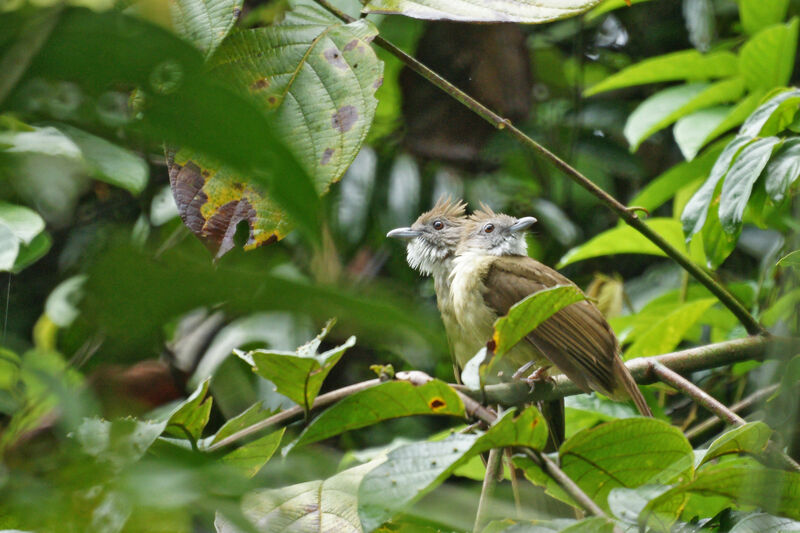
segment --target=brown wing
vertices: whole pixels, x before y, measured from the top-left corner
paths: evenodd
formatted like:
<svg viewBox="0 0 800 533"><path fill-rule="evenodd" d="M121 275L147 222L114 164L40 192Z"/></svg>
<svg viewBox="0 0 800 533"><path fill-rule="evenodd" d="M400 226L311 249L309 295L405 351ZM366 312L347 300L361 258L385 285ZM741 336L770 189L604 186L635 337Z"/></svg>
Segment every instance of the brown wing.
<svg viewBox="0 0 800 533"><path fill-rule="evenodd" d="M614 394L616 381L614 373L614 363L618 350L616 338L600 311L589 301L581 301L560 310L525 337L536 349L583 390L595 389L606 394ZM485 280L486 291L484 297L485 302L501 316L506 314L511 306L532 293L558 285L574 285L571 281L552 269L528 257L520 256L505 256L497 259L487 273Z"/></svg>

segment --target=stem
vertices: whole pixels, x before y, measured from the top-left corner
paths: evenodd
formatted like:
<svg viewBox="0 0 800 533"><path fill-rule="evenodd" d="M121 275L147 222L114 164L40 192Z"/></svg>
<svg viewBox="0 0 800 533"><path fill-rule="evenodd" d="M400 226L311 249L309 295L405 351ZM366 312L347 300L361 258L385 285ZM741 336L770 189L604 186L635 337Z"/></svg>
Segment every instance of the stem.
<svg viewBox="0 0 800 533"><path fill-rule="evenodd" d="M763 399L773 394L780 386L780 384L774 384L757 391L738 402L728 408L733 412L737 413L757 403ZM687 439L691 440L703 434L721 423L721 419L716 417L712 417L691 428L685 433Z"/></svg>
<svg viewBox="0 0 800 533"><path fill-rule="evenodd" d="M485 476L483 482L474 525L473 533L479 533L482 529L487 520L488 507L490 506L490 500L494 491L497 479L497 475L500 468L503 454L503 449L495 448L490 450L486 466Z"/></svg>
<svg viewBox="0 0 800 533"><path fill-rule="evenodd" d="M737 318L750 334L765 333L765 330L740 302L723 286L715 281L707 272L692 262L687 255L674 247L637 217L635 210L626 207L566 162L535 141L504 118L496 114L487 107L396 46L379 35L373 40L376 44L391 53L408 67L498 129L506 129L530 151L539 153L570 178L591 193L629 225L638 231L657 246L702 284L724 304ZM351 22L355 19L337 9L325 0L314 0L343 21Z"/></svg>
<svg viewBox="0 0 800 533"><path fill-rule="evenodd" d="M652 370L662 382L666 383L680 390L723 420L734 426L741 426L745 424L745 420L700 388L682 376L657 361L651 361ZM800 465L784 453L770 441L766 449L777 457L785 467L800 473Z"/></svg>

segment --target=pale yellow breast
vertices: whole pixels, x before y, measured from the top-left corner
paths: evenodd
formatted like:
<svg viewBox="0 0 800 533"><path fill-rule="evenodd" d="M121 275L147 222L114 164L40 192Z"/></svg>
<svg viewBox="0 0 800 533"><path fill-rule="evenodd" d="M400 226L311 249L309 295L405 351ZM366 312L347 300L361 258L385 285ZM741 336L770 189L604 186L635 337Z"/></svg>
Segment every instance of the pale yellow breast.
<svg viewBox="0 0 800 533"><path fill-rule="evenodd" d="M483 295L485 290L483 280L491 265L493 257L489 256L474 256L470 254L456 258L454 267L451 277L451 293L453 312L458 329L457 340L454 345L456 359L462 367L492 338L493 326L497 316L485 303Z"/></svg>

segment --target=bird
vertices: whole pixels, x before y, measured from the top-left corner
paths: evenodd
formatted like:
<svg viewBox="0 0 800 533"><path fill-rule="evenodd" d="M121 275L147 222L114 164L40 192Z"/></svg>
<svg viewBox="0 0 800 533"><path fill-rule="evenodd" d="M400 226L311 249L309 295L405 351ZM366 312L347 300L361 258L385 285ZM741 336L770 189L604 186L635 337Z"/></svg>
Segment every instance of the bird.
<svg viewBox="0 0 800 533"><path fill-rule="evenodd" d="M466 204L461 200L455 200L448 196L441 196L430 211L422 213L410 227L399 227L388 232L386 237L407 239L407 261L410 267L424 275L429 275L433 277L438 309L442 317L452 356L459 350L463 350L458 335L458 326L452 308L449 280L456 249L461 239L463 225L466 220ZM460 368L454 361L454 370L456 381L460 380Z"/></svg>
<svg viewBox="0 0 800 533"><path fill-rule="evenodd" d="M537 221L534 217L515 218L492 210L483 204L480 209L468 217L462 228L462 237L456 250L450 273L450 297L461 340L460 350L455 353L456 360L461 367L493 337L495 320L507 314L513 305L533 293L559 285L577 286L562 274L528 256L524 232ZM506 364L514 368L535 366L539 371L554 367L569 378L584 392L597 391L615 400L631 399L643 416L652 416L651 410L621 358L618 340L603 315L590 300L582 300L561 309L533 330L503 357Z"/></svg>

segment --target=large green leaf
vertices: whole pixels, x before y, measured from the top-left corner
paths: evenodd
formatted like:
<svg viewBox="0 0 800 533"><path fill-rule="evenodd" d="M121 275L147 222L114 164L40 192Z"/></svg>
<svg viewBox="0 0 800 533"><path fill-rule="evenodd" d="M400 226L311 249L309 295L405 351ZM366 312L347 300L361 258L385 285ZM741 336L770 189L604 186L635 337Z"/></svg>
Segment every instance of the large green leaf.
<svg viewBox="0 0 800 533"><path fill-rule="evenodd" d="M672 351L680 342L689 330L717 300L713 298L707 298L664 308L657 308L636 319L639 323L635 325L634 333L628 337L635 339L633 343L625 352L625 359L663 354Z"/></svg>
<svg viewBox="0 0 800 533"><path fill-rule="evenodd" d="M730 533L782 533L800 531L800 522L786 518L782 518L764 513L755 513L747 515L737 523L730 531Z"/></svg>
<svg viewBox="0 0 800 533"><path fill-rule="evenodd" d="M239 469L248 477L254 477L272 456L279 446L286 428L281 429L252 441L223 456L222 461Z"/></svg>
<svg viewBox="0 0 800 533"><path fill-rule="evenodd" d="M674 124L673 133L676 142L684 157L688 161L692 161L706 143L712 139L711 135L723 124L733 111L734 106L721 105L699 110L682 117Z"/></svg>
<svg viewBox="0 0 800 533"><path fill-rule="evenodd" d="M362 478L377 465L375 461L340 472L329 479L306 482L281 488L260 490L244 496L242 506L245 515L259 532L314 533L325 531L347 533L362 533L358 515L357 494ZM239 529L221 513L217 513L215 524L217 533L241 533Z"/></svg>
<svg viewBox="0 0 800 533"><path fill-rule="evenodd" d="M638 85L658 82L684 80L701 80L728 77L738 74L738 59L733 53L726 51L702 54L696 50L687 50L672 53L641 61L620 71L587 90L584 95L589 96L605 91Z"/></svg>
<svg viewBox="0 0 800 533"><path fill-rule="evenodd" d="M776 134L790 123L800 103L800 89L790 89L779 91L765 102L757 107L746 119L739 130L739 136L755 137L761 135L767 136Z"/></svg>
<svg viewBox="0 0 800 533"><path fill-rule="evenodd" d="M23 206L0 202L0 272L7 271L18 272L28 265L43 256L49 249L51 241L49 236L44 232L45 222L35 211Z"/></svg>
<svg viewBox="0 0 800 533"><path fill-rule="evenodd" d="M763 29L747 41L740 51L739 56L740 72L750 90L767 89L786 85L790 79L794 65L794 57L797 45L798 25L798 18L793 18L789 23L771 26Z"/></svg>
<svg viewBox="0 0 800 533"><path fill-rule="evenodd" d="M464 417L464 407L457 393L445 383L438 380L433 380L418 387L406 381L390 381L348 396L316 417L294 442L284 450L284 454L296 447L319 441L341 433L375 424L382 421L400 417L419 415L444 415Z"/></svg>
<svg viewBox="0 0 800 533"><path fill-rule="evenodd" d="M169 0L169 6L173 25L178 33L190 41L208 56L216 49L232 28L241 11L243 0Z"/></svg>
<svg viewBox="0 0 800 533"><path fill-rule="evenodd" d="M743 27L746 33L751 35L768 26L782 22L786 16L789 0L772 0L768 2L763 2L759 0L738 0L740 18Z"/></svg>
<svg viewBox="0 0 800 533"><path fill-rule="evenodd" d="M745 208L752 192L753 186L770 159L774 149L781 141L777 136L758 139L744 147L733 162L726 176L722 186L719 209L719 217L723 230L729 234L733 234L740 229Z"/></svg>
<svg viewBox="0 0 800 533"><path fill-rule="evenodd" d="M706 463L723 455L730 454L749 454L756 455L763 452L770 438L772 431L767 425L759 421L748 423L728 431L713 441L703 456L698 467Z"/></svg>
<svg viewBox="0 0 800 533"><path fill-rule="evenodd" d="M505 316L501 317L495 322L493 339L495 343L495 353L498 357L503 355L511 349L529 333L550 317L562 309L572 304L586 299L585 295L576 287L572 285L560 285L543 290L530 295L513 305Z"/></svg>
<svg viewBox="0 0 800 533"><path fill-rule="evenodd" d="M415 18L433 20L449 20L467 22L504 22L541 23L577 15L597 5L602 0L498 0L490 3L478 2L467 2L460 0L368 0L362 12L372 13L400 14Z"/></svg>
<svg viewBox="0 0 800 533"><path fill-rule="evenodd" d="M795 137L786 140L781 146L770 160L765 169L765 188L772 201L777 203L783 200L788 193L791 186L800 175L800 138Z"/></svg>
<svg viewBox="0 0 800 533"><path fill-rule="evenodd" d="M595 257L625 253L654 255L665 256L664 252L654 244L630 226L618 226L602 233L583 244L568 251L559 261L558 269L575 262ZM676 220L669 218L652 218L644 221L648 226L678 249L684 249L683 236L680 225Z"/></svg>
<svg viewBox="0 0 800 533"><path fill-rule="evenodd" d="M475 455L493 448L520 446L542 449L547 441L546 423L540 413L532 406L518 415L513 410L506 413L483 435L455 434L441 441L411 443L391 451L385 461L365 476L359 488L358 496L359 514L364 531L372 531L396 513L439 485L459 466Z"/></svg>
<svg viewBox="0 0 800 533"><path fill-rule="evenodd" d="M29 208L4 202L0 202L0 221L14 236L18 241L29 245L33 239L45 229L45 221L36 212Z"/></svg>

